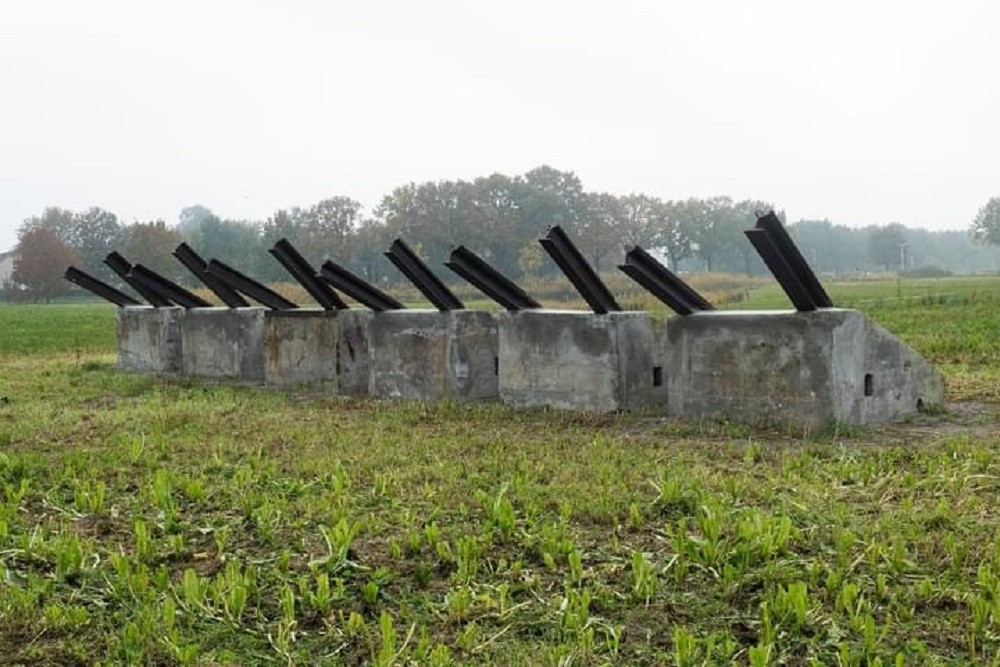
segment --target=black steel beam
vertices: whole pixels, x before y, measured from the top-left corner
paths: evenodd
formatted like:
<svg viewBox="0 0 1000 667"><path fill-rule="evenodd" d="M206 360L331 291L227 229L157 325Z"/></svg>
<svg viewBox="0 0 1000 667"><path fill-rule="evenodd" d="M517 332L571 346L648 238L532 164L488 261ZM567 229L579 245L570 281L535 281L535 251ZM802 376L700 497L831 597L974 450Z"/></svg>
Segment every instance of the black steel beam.
<svg viewBox="0 0 1000 667"><path fill-rule="evenodd" d="M230 266L216 259L211 259L207 268L207 273L219 279L232 289L236 290L267 307L273 310L287 310L298 309L297 305L259 282L242 273Z"/></svg>
<svg viewBox="0 0 1000 667"><path fill-rule="evenodd" d="M524 309L541 308L540 304L531 297L518 286L464 246L457 246L450 255L450 261L445 263L446 266L509 311L515 311Z"/></svg>
<svg viewBox="0 0 1000 667"><path fill-rule="evenodd" d="M322 265L320 276L336 288L376 312L404 309L404 305L389 295L373 286L344 268L329 260Z"/></svg>
<svg viewBox="0 0 1000 667"><path fill-rule="evenodd" d="M391 245L389 251L384 254L417 288L437 309L443 312L463 309L464 305L425 264L402 240L397 238Z"/></svg>
<svg viewBox="0 0 1000 667"><path fill-rule="evenodd" d="M315 270L290 242L285 239L280 239L268 252L300 283L322 308L328 310L347 309L348 305L340 297L327 283L320 279Z"/></svg>
<svg viewBox="0 0 1000 667"><path fill-rule="evenodd" d="M141 305L140 302L108 284L72 266L67 268L64 274L65 279L120 307Z"/></svg>
<svg viewBox="0 0 1000 667"><path fill-rule="evenodd" d="M549 229L547 236L539 242L595 313L600 314L621 310L614 297L560 226L554 226Z"/></svg>
<svg viewBox="0 0 1000 667"><path fill-rule="evenodd" d="M817 306L810 296L808 290L788 264L785 258L780 251L774 244L770 235L766 230L755 228L744 232L797 310L802 311L810 311L815 310Z"/></svg>
<svg viewBox="0 0 1000 667"><path fill-rule="evenodd" d="M134 264L129 274L132 278L171 302L185 308L209 307L210 303L166 278L140 264Z"/></svg>
<svg viewBox="0 0 1000 667"><path fill-rule="evenodd" d="M833 307L833 302L823 288L821 283L806 261L775 213L771 212L759 216L756 222L756 228L765 230L768 234L772 243L784 257L786 263L796 275L807 291L811 300L820 308Z"/></svg>
<svg viewBox="0 0 1000 667"><path fill-rule="evenodd" d="M195 251L185 243L181 243L172 253L189 271L212 291L224 303L231 308L246 307L250 305L242 296L216 277L207 273L207 262Z"/></svg>
<svg viewBox="0 0 1000 667"><path fill-rule="evenodd" d="M650 273L642 266L634 264L617 265L621 271L637 282L678 314L683 315L689 315L697 310L688 302L684 296L677 292L671 287L659 281L656 276Z"/></svg>
<svg viewBox="0 0 1000 667"><path fill-rule="evenodd" d="M103 262L127 284L134 289L147 301L155 307L163 307L172 305L170 301L133 278L129 275L133 265L117 252L111 252L105 258Z"/></svg>
<svg viewBox="0 0 1000 667"><path fill-rule="evenodd" d="M710 303L641 247L636 245L626 255L625 264L617 267L681 315L685 315L695 311L714 309Z"/></svg>

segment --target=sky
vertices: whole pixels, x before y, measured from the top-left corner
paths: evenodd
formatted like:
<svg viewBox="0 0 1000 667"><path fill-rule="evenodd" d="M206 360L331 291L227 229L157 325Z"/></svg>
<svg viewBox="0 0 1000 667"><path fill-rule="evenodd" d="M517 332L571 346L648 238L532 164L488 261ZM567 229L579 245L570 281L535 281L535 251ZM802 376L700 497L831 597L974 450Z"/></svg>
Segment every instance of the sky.
<svg viewBox="0 0 1000 667"><path fill-rule="evenodd" d="M1000 52L996 36L1000 2L875 1L814 2L514 0L328 1L176 0L168 3L34 0L0 5L0 251L13 246L20 222L52 205L79 211L95 205L116 212L124 221L162 219L174 224L182 207L200 202L225 218L264 219L277 209L347 194L371 209L394 187L413 181L469 179L498 172L514 175L544 164L577 173L587 191L640 192L668 199L721 195L772 201L793 220L823 218L851 226L896 222L935 229L965 229L988 198L1000 195Z"/></svg>

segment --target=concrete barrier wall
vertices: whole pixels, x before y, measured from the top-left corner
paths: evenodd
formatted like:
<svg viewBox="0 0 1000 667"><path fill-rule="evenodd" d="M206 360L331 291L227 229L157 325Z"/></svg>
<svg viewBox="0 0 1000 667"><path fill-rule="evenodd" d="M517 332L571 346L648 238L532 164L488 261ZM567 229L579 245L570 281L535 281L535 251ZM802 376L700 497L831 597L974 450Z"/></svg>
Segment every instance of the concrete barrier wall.
<svg viewBox="0 0 1000 667"><path fill-rule="evenodd" d="M915 351L882 327L866 318L865 323L865 351L862 382L867 384L864 398L859 402L858 413L843 420L849 423L870 424L896 420L920 410L944 404L946 388L942 374Z"/></svg>
<svg viewBox="0 0 1000 667"><path fill-rule="evenodd" d="M280 386L322 382L330 393L345 395L367 395L370 381L370 365L369 324L372 314L366 311L329 311L314 309L297 309L285 311L267 311L264 317L264 349L265 383Z"/></svg>
<svg viewBox="0 0 1000 667"><path fill-rule="evenodd" d="M164 373L175 373L181 371L181 337L179 319L183 308L124 307L117 310L116 336L119 368L126 371Z"/></svg>
<svg viewBox="0 0 1000 667"><path fill-rule="evenodd" d="M578 311L533 310L501 313L407 310L382 312L298 310L266 313L262 308L135 308L120 309L118 317L119 366L126 371L179 372L193 376L261 381L276 385L322 381L331 394L424 400L483 400L496 398L515 406L540 406L597 412L648 410L688 419L727 418L742 422L778 422L812 428L831 423L866 424L897 419L944 400L943 377L910 348L857 311L840 309L799 312L707 311L659 322L642 312L620 312L601 315Z"/></svg>
<svg viewBox="0 0 1000 667"><path fill-rule="evenodd" d="M826 309L812 312L786 312L708 311L670 320L664 340L668 414L688 418L727 418L746 423L787 423L813 428L836 422L862 424L895 419L916 412L920 406L944 402L943 379L916 352L854 310Z"/></svg>
<svg viewBox="0 0 1000 667"><path fill-rule="evenodd" d="M371 324L375 313L361 310L338 310L337 370L338 394L345 396L366 396L370 394L371 372Z"/></svg>
<svg viewBox="0 0 1000 667"><path fill-rule="evenodd" d="M181 332L181 372L186 375L211 378L230 378L251 381L263 381L265 377L264 348L264 308L194 308L182 311L179 320Z"/></svg>
<svg viewBox="0 0 1000 667"><path fill-rule="evenodd" d="M605 412L624 410L656 410L665 407L666 391L662 384L662 355L656 344L657 327L650 316L643 312L617 312L600 315L578 311L527 310L499 314L499 395L504 402L518 406L547 406L566 409Z"/></svg>
<svg viewBox="0 0 1000 667"><path fill-rule="evenodd" d="M376 313L371 317L371 369L370 392L374 397L428 400L480 400L497 398L498 393L497 363L498 347L498 332L496 318L487 312L465 310L445 312L434 310L399 310Z"/></svg>
<svg viewBox="0 0 1000 667"><path fill-rule="evenodd" d="M305 309L297 309L285 311L267 311L264 318L264 365L265 383L279 386L320 382L329 383L332 391L337 391L337 346L339 327L336 311Z"/></svg>

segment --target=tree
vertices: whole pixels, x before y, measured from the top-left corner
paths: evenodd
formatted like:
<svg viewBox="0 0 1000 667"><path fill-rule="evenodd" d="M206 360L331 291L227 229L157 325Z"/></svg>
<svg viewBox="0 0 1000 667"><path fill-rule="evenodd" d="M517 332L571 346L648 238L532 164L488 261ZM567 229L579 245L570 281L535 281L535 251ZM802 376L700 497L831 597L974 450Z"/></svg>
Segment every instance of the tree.
<svg viewBox="0 0 1000 667"><path fill-rule="evenodd" d="M502 174L496 173L486 177L480 177L473 182L469 232L478 235L477 245L488 260L501 272L517 275L518 268L517 264L526 234L521 228L520 209L524 184L520 177L512 178Z"/></svg>
<svg viewBox="0 0 1000 667"><path fill-rule="evenodd" d="M200 239L196 249L206 260L216 258L244 271L249 270L248 264L261 259L259 243L259 223L248 221L221 220L215 215L201 222Z"/></svg>
<svg viewBox="0 0 1000 667"><path fill-rule="evenodd" d="M640 245L648 248L654 240L657 218L661 211L662 202L656 198L641 194L632 194L619 198L621 214L616 230L618 239L618 250L629 246Z"/></svg>
<svg viewBox="0 0 1000 667"><path fill-rule="evenodd" d="M74 251L83 265L90 271L101 277L113 275L102 263L105 256L114 249L122 240L123 229L114 213L94 206L82 213L77 213L51 206L45 210L42 216L27 219L22 226L22 231L35 227L43 227L54 233L60 240Z"/></svg>
<svg viewBox="0 0 1000 667"><path fill-rule="evenodd" d="M179 217L178 231L185 235L191 232L198 230L204 222L210 218L218 217L209 209L201 204L194 204L181 210Z"/></svg>
<svg viewBox="0 0 1000 667"><path fill-rule="evenodd" d="M718 268L719 261L726 255L731 255L743 240L741 230L747 224L735 209L731 198L727 196L719 196L706 199L689 199L684 204L687 210L686 214L691 222L692 245L697 247L697 252L706 263L706 270L710 272Z"/></svg>
<svg viewBox="0 0 1000 667"><path fill-rule="evenodd" d="M360 203L348 197L336 196L320 201L309 210L309 227L310 243L316 247L323 248L325 252L346 255L349 251L347 244L348 239L357 226L361 209Z"/></svg>
<svg viewBox="0 0 1000 667"><path fill-rule="evenodd" d="M667 201L669 202L658 202L654 210L652 242L655 247L663 249L669 259L670 268L676 271L680 261L692 254L692 223L686 214L687 210L683 202Z"/></svg>
<svg viewBox="0 0 1000 667"><path fill-rule="evenodd" d="M124 228L121 252L129 261L141 264L171 279L178 279L183 275L182 266L172 253L181 240L177 229L167 226L163 219L146 223L137 222Z"/></svg>
<svg viewBox="0 0 1000 667"><path fill-rule="evenodd" d="M64 240L79 256L82 263L92 270L98 269L106 255L113 250L120 244L123 234L123 229L114 213L97 207L92 207L85 212L74 214L70 237Z"/></svg>
<svg viewBox="0 0 1000 667"><path fill-rule="evenodd" d="M358 267L363 277L372 282L377 281L384 276L387 262L384 261L383 253L387 247L389 233L385 225L374 219L363 219L355 235L354 251L352 255L352 263Z"/></svg>
<svg viewBox="0 0 1000 667"><path fill-rule="evenodd" d="M553 225L560 225L571 234L585 213L586 207L582 185L578 177L572 172L563 172L546 165L527 171L523 178L524 188L519 204L521 224L526 226L528 233L540 232Z"/></svg>
<svg viewBox="0 0 1000 667"><path fill-rule="evenodd" d="M978 212L973 221L970 230L970 234L975 242L981 244L995 244L1000 245L1000 197L994 197L989 200Z"/></svg>
<svg viewBox="0 0 1000 667"><path fill-rule="evenodd" d="M899 223L894 223L872 229L869 237L868 250L870 260L876 265L887 270L898 268L905 270L901 263L905 257L906 233L906 228Z"/></svg>
<svg viewBox="0 0 1000 667"><path fill-rule="evenodd" d="M609 193L587 193L585 197L586 209L578 224L579 247L590 259L596 270L604 270L603 261L606 257L619 250L620 240L616 236L623 214L622 206L618 197Z"/></svg>
<svg viewBox="0 0 1000 667"><path fill-rule="evenodd" d="M543 257L541 245L533 240L525 244L520 251L518 263L522 276L529 277L535 277L543 263Z"/></svg>
<svg viewBox="0 0 1000 667"><path fill-rule="evenodd" d="M842 276L846 272L861 270L864 264L865 248L863 242L859 248L860 232L848 228L842 225L834 225L830 220L800 220L790 226L789 230L807 261L818 271L830 271Z"/></svg>
<svg viewBox="0 0 1000 667"><path fill-rule="evenodd" d="M44 227L55 233L63 242L69 244L70 242L74 220L74 212L56 207L47 207L41 216L34 216L25 220L19 231L19 235L31 227Z"/></svg>
<svg viewBox="0 0 1000 667"><path fill-rule="evenodd" d="M262 244L269 247L281 239L285 239L301 250L309 244L307 224L308 213L297 206L290 209L279 209L262 224Z"/></svg>
<svg viewBox="0 0 1000 667"><path fill-rule="evenodd" d="M43 300L47 302L53 297L66 292L69 286L63 277L66 268L78 262L78 257L52 230L41 226L25 228L19 236L19 243L15 250L15 257L11 280L15 287L14 296L35 301Z"/></svg>

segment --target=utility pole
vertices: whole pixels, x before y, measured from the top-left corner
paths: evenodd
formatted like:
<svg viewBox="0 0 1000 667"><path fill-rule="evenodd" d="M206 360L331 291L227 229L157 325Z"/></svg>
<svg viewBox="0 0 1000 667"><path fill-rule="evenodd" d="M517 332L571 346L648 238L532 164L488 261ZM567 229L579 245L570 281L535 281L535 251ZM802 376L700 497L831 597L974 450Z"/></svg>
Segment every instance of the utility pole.
<svg viewBox="0 0 1000 667"><path fill-rule="evenodd" d="M900 252L900 268L897 277L897 297L901 299L902 297L902 289L901 285L902 275L906 269L906 249L908 248L909 244L905 242L899 242Z"/></svg>

